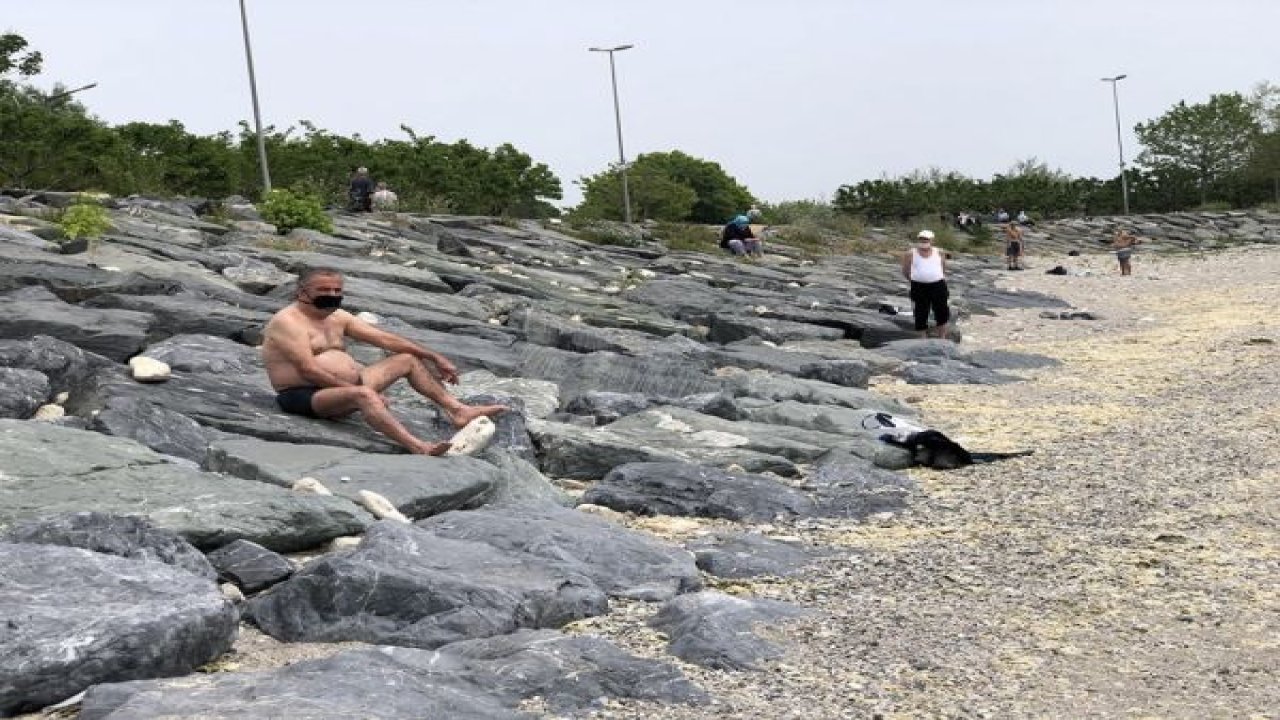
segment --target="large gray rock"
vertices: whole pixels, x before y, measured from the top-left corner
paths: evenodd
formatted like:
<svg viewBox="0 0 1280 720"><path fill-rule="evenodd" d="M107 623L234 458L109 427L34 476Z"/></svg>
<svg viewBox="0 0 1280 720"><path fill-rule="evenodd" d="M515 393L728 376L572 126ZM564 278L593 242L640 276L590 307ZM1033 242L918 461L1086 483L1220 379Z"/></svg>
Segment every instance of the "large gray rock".
<svg viewBox="0 0 1280 720"><path fill-rule="evenodd" d="M280 552L315 547L333 538L363 531L372 517L346 499L299 494L263 483L194 470L164 461L162 457L132 441L84 431L31 422L0 420L0 467L7 479L0 486L0 527L47 515L90 511L143 516L157 526L173 530L198 547L211 549L243 537Z"/></svg>
<svg viewBox="0 0 1280 720"><path fill-rule="evenodd" d="M634 463L616 467L583 495L583 502L606 506L619 511L651 515L677 515L760 522L818 515L819 510L813 500L804 492L766 476L727 472L717 469L685 463Z"/></svg>
<svg viewBox="0 0 1280 720"><path fill-rule="evenodd" d="M228 438L212 443L205 468L289 488L301 477L314 477L337 495L357 501L361 490L372 491L384 496L409 518L420 518L450 510L475 506L485 501L498 482L499 471L492 465L471 457L430 457L363 453L345 448L270 442L249 438Z"/></svg>
<svg viewBox="0 0 1280 720"><path fill-rule="evenodd" d="M109 398L104 407L90 419L90 429L110 435L132 439L159 453L187 459L197 464L202 463L208 450L208 436L199 424L185 415L153 404L141 397L121 397Z"/></svg>
<svg viewBox="0 0 1280 720"><path fill-rule="evenodd" d="M155 527L144 519L135 516L115 515L89 511L52 516L18 523L0 535L0 542L68 546L148 562L156 562L175 566L198 576L213 580L218 576L204 554L172 530Z"/></svg>
<svg viewBox="0 0 1280 720"><path fill-rule="evenodd" d="M85 308L110 308L112 312L139 312L151 318L147 339L162 338L180 334L203 334L231 338L242 337L268 322L270 313L263 310L230 303L198 292L185 291L168 295L146 295L102 294L85 302Z"/></svg>
<svg viewBox="0 0 1280 720"><path fill-rule="evenodd" d="M645 424L616 429L627 417L605 428L584 427L548 421L532 421L530 428L539 447L543 471L554 477L597 480L619 465L636 462L697 462L719 466L738 465L751 472L773 471L785 475L796 475L798 471L794 463L785 457L745 447L750 441L733 433L697 435L688 425L663 425L663 417L646 414Z"/></svg>
<svg viewBox="0 0 1280 720"><path fill-rule="evenodd" d="M5 579L0 588L0 648L0 715L34 710L69 697L97 683L185 674L217 657L231 646L237 633L237 614L212 581L161 563L144 562L73 548L45 545L0 543L0 563Z"/></svg>
<svg viewBox="0 0 1280 720"><path fill-rule="evenodd" d="M35 370L0 367L0 387L5 388L0 396L0 418L26 419L31 417L40 406L50 399L51 393L49 378L42 373Z"/></svg>
<svg viewBox="0 0 1280 720"><path fill-rule="evenodd" d="M70 392L74 398L97 370L113 364L109 359L86 352L67 342L43 335L38 335L28 340L0 340L0 367L24 369L38 371L49 379L51 392Z"/></svg>
<svg viewBox="0 0 1280 720"><path fill-rule="evenodd" d="M524 558L533 566L545 565L567 574L586 576L612 596L663 601L679 593L699 588L701 584L695 563L689 553L592 515L559 507L543 505L536 507L494 507L477 511L448 513L417 523L420 527L442 537L488 544L508 558Z"/></svg>
<svg viewBox="0 0 1280 720"><path fill-rule="evenodd" d="M533 464L506 449L490 447L479 457L498 469L497 483L486 499L486 505L495 506L531 507L549 503L563 507L571 507L576 504L573 498L554 484Z"/></svg>
<svg viewBox="0 0 1280 720"><path fill-rule="evenodd" d="M654 397L677 397L720 390L722 383L710 374L711 366L707 360L674 354L637 357L608 352L597 352L584 355L545 347L525 346L518 374L553 381L559 385L563 397L573 397L592 391L639 393Z"/></svg>
<svg viewBox="0 0 1280 720"><path fill-rule="evenodd" d="M804 616L808 611L790 604L771 600L743 598L712 591L706 591L678 597L666 603L648 623L669 637L668 651L683 660L706 667L724 670L746 670L759 668L762 662L780 657L783 652L777 645L755 633L752 626L765 623L775 625L779 622Z"/></svg>
<svg viewBox="0 0 1280 720"><path fill-rule="evenodd" d="M208 562L215 568L218 575L230 581L247 593L253 593L285 580L295 571L288 559L257 544L244 540L237 540L209 553Z"/></svg>
<svg viewBox="0 0 1280 720"><path fill-rule="evenodd" d="M171 681L138 681L94 687L85 697L80 716L83 720L154 720L177 717L235 720L273 717L402 719L407 718L446 718L450 720L507 720L535 717L517 710L520 701L539 697L551 711L559 714L598 708L609 698L630 698L661 703L704 703L709 698L670 664L631 656L600 638L567 636L550 630L527 630L497 637L453 643L434 652L393 646L348 651L326 659L303 661L280 669L257 673L217 673Z"/></svg>
<svg viewBox="0 0 1280 720"><path fill-rule="evenodd" d="M91 309L68 304L42 288L34 287L6 294L6 311L0 315L0 338L25 340L38 334L51 336L92 352L97 353L117 361L123 361L140 351L145 343L149 327L155 318L149 313L120 310Z"/></svg>
<svg viewBox="0 0 1280 720"><path fill-rule="evenodd" d="M699 568L713 576L736 579L755 577L764 575L782 577L794 575L800 572L812 557L809 552L793 543L774 540L755 533L738 533L725 536L715 536L694 540L685 547L694 553Z"/></svg>
<svg viewBox="0 0 1280 720"><path fill-rule="evenodd" d="M794 378L760 371L733 374L726 380L727 390L737 397L748 397L779 402L790 400L809 404L838 406L855 409L869 408L877 409L899 415L914 415L913 411L899 401L881 396L865 389L845 387L818 380Z"/></svg>
<svg viewBox="0 0 1280 720"><path fill-rule="evenodd" d="M711 318L709 340L719 343L729 343L751 338L780 343L797 340L837 340L845 338L845 331L836 327L828 327L767 317L718 313L714 313Z"/></svg>
<svg viewBox="0 0 1280 720"><path fill-rule="evenodd" d="M274 638L287 641L356 641L432 649L451 642L509 633L521 628L551 628L608 611L606 594L586 576L532 561L532 555L513 557L484 543L448 539L419 528L385 520L371 527L355 551L325 556L249 602L249 611L255 623Z"/></svg>
<svg viewBox="0 0 1280 720"><path fill-rule="evenodd" d="M991 385L1018 382L1019 378L945 357L933 362L908 363L898 375L911 384L968 384Z"/></svg>

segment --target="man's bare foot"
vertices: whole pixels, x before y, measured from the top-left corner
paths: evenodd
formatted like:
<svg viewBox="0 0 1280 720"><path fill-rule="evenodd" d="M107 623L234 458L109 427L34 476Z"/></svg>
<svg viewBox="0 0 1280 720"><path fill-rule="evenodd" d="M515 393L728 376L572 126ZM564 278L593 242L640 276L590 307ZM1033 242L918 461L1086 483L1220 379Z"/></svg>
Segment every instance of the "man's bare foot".
<svg viewBox="0 0 1280 720"><path fill-rule="evenodd" d="M439 456L443 455L452 447L452 443L448 442L432 443L424 443L410 452L417 454L431 456Z"/></svg>
<svg viewBox="0 0 1280 720"><path fill-rule="evenodd" d="M473 420L479 417L495 417L509 410L505 405L486 405L470 406L464 405L452 413L448 413L449 419L456 428L460 429L466 426Z"/></svg>

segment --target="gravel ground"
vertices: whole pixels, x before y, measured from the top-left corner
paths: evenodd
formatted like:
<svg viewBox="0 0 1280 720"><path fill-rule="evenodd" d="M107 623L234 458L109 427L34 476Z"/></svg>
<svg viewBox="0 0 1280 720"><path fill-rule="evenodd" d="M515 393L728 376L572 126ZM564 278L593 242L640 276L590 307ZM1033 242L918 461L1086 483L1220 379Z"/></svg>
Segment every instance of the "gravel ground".
<svg viewBox="0 0 1280 720"><path fill-rule="evenodd" d="M860 526L831 523L769 530L840 550L798 580L735 582L721 590L794 601L821 611L817 618L773 630L792 647L785 659L758 673L725 673L685 665L686 672L718 698L715 706L687 709L618 702L592 716L600 718L1217 717L1280 718L1280 462L1277 353L1280 330L1274 311L1280 275L1280 248L1251 246L1206 256L1136 257L1134 277L1118 277L1110 255L1064 259L1071 270L1092 269L1092 276L1047 276L1041 270L1001 274L1001 286L1047 292L1102 316L1094 321L1043 319L1033 310L965 320L966 345L1036 352L1063 360L1062 367L1020 373L1028 382L996 387L878 385L877 390L917 403L926 421L974 450L1036 450L1028 457L946 472L912 471L922 486L909 512ZM643 655L661 656L662 638L640 624L653 610L639 604L578 627L604 635ZM683 538L714 528L715 524L681 522L662 534Z"/></svg>

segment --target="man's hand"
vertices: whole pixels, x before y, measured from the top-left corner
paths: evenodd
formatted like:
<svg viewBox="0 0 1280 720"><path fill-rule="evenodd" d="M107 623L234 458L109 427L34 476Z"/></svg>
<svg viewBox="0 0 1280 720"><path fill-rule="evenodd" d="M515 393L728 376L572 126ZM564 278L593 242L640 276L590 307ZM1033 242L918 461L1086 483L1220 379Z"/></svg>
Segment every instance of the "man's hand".
<svg viewBox="0 0 1280 720"><path fill-rule="evenodd" d="M442 380L449 384L458 384L459 380L458 370L454 364L446 358L442 357L435 358L434 363Z"/></svg>

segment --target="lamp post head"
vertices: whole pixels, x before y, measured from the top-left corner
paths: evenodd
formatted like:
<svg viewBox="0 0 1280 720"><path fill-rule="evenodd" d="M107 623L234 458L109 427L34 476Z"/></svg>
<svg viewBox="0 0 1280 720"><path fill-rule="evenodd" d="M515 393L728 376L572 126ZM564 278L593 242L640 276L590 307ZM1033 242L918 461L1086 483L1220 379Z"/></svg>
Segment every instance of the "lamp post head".
<svg viewBox="0 0 1280 720"><path fill-rule="evenodd" d="M1101 81L1114 83L1127 78L1127 74L1120 74L1113 77L1107 77L1101 78Z"/></svg>
<svg viewBox="0 0 1280 720"><path fill-rule="evenodd" d="M598 47L593 47L589 48L589 51L596 52L608 52L610 53L630 49L634 47L633 43L611 47L604 48Z"/></svg>

